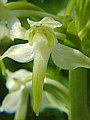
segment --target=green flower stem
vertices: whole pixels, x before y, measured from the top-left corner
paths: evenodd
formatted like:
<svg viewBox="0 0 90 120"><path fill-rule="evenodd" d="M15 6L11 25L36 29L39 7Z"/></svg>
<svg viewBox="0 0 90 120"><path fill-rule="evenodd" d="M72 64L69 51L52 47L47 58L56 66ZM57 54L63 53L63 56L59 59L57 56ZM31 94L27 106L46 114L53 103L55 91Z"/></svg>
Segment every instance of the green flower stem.
<svg viewBox="0 0 90 120"><path fill-rule="evenodd" d="M87 70L83 68L78 68L74 70L70 70L69 73L69 81L70 79L69 83L70 87L69 85L70 89L69 87L70 91L70 107L69 120L89 120L88 115L87 100Z"/></svg>
<svg viewBox="0 0 90 120"><path fill-rule="evenodd" d="M19 17L32 17L30 16L39 17L43 17L41 18L48 16L46 17L51 17L55 19L56 20L60 21L61 23L62 19L61 17L56 17L58 16L45 12L38 11L32 10L11 10L11 12L14 16Z"/></svg>
<svg viewBox="0 0 90 120"><path fill-rule="evenodd" d="M66 29L68 25L70 20L70 17L72 13L75 2L75 0L69 0L66 11L66 16L64 20L64 26Z"/></svg>
<svg viewBox="0 0 90 120"><path fill-rule="evenodd" d="M14 120L26 120L27 109L28 99L28 92L25 88L22 92L22 95L21 100L18 107L16 112L15 115Z"/></svg>
<svg viewBox="0 0 90 120"><path fill-rule="evenodd" d="M87 33L90 28L90 19L79 33L78 36L79 36L81 40L85 37Z"/></svg>
<svg viewBox="0 0 90 120"><path fill-rule="evenodd" d="M66 12L66 16L70 16L72 12L75 2L75 0L69 0Z"/></svg>

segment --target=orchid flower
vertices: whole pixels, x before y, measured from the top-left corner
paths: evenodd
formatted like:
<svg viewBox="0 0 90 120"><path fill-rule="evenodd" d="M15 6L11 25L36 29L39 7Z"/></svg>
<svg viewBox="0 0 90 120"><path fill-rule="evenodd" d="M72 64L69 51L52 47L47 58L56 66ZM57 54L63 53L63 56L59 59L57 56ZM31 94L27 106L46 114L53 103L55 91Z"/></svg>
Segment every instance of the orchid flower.
<svg viewBox="0 0 90 120"><path fill-rule="evenodd" d="M19 62L24 63L34 60L33 73L33 90L34 106L34 110L37 116L39 114L40 104L41 103L43 86L45 74L47 67L48 61L51 54L52 58L52 59L55 64L59 67L63 69L69 70L70 69L74 69L78 67L81 67L90 68L90 58L89 58L82 53L80 51L58 43L58 41L55 35L54 28L63 26L62 25L62 24L52 18L48 17L46 17L41 20L42 21L36 22L32 21L28 19L27 19L30 26L30 29L27 30L22 27L20 22L18 21L17 21L14 23L10 32L10 36L13 41L16 37L17 38L25 40L28 40L28 43L15 45L10 47L0 58L1 60L6 57L8 57L14 60Z"/></svg>
<svg viewBox="0 0 90 120"><path fill-rule="evenodd" d="M13 73L7 70L6 73L7 73L7 77L6 86L9 91L9 92L4 99L2 103L2 107L1 105L0 110L2 112L4 111L8 113L14 113L15 111L15 119L13 120L25 120L26 114L27 109L28 97L30 91L31 81L30 81L32 77L32 73L26 70L22 69L20 70L19 70ZM29 76L29 80L28 78Z"/></svg>

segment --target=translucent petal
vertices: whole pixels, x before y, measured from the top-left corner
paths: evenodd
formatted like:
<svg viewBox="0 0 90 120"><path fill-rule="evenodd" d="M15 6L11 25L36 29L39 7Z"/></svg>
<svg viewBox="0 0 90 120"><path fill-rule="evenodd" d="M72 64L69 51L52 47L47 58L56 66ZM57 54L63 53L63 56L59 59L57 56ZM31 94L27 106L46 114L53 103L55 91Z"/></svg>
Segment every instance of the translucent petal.
<svg viewBox="0 0 90 120"><path fill-rule="evenodd" d="M1 60L6 57L8 57L18 62L25 63L33 60L34 56L34 46L35 45L31 46L27 43L25 44L21 44L12 46L0 57L0 61Z"/></svg>
<svg viewBox="0 0 90 120"><path fill-rule="evenodd" d="M15 21L14 17L11 21L9 18L9 24L10 22L13 23L9 26L11 26L10 35L10 37L13 41L16 37L17 38L21 39L26 40L25 35L26 30L22 27L21 28L21 24L17 18Z"/></svg>
<svg viewBox="0 0 90 120"><path fill-rule="evenodd" d="M52 54L52 58L54 63L59 67L63 69L67 69L66 70L70 69L74 69L78 67L81 67L90 68L90 58L89 58L82 53L78 50L71 48L61 44L57 44L53 47Z"/></svg>
<svg viewBox="0 0 90 120"><path fill-rule="evenodd" d="M47 26L52 28L61 27L63 25L59 22L54 20L53 18L49 17L44 17L41 21L37 22L32 21L28 19L27 19L29 24L30 24L31 27L35 25L38 26Z"/></svg>
<svg viewBox="0 0 90 120"><path fill-rule="evenodd" d="M21 90L18 91L13 93L8 94L4 99L1 107L3 109L1 110L9 113L12 113L16 111L20 102L21 94Z"/></svg>

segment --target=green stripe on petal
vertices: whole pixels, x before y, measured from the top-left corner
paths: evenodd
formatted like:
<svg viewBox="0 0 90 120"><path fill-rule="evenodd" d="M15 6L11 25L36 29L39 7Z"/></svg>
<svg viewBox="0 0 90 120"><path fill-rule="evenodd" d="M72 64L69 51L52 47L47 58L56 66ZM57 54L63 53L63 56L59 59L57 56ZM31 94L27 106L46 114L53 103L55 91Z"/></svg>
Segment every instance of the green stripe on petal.
<svg viewBox="0 0 90 120"><path fill-rule="evenodd" d="M38 117L41 101L42 97L43 85L45 74L47 66L48 61L51 51L50 47L49 49L48 46L44 43L46 42L39 42L41 43L37 44L37 47L35 53L36 53L34 59L33 75L33 92L34 106L34 111Z"/></svg>
<svg viewBox="0 0 90 120"><path fill-rule="evenodd" d="M82 53L80 51L69 47L61 44L58 44L53 47L52 56L53 62L59 67L63 69L69 70L70 69L74 69L80 67L90 68L90 58L89 58Z"/></svg>
<svg viewBox="0 0 90 120"><path fill-rule="evenodd" d="M27 42L26 44L21 44L12 46L0 57L0 61L1 60L6 57L8 57L18 62L25 63L33 60L34 56L34 46L30 46Z"/></svg>

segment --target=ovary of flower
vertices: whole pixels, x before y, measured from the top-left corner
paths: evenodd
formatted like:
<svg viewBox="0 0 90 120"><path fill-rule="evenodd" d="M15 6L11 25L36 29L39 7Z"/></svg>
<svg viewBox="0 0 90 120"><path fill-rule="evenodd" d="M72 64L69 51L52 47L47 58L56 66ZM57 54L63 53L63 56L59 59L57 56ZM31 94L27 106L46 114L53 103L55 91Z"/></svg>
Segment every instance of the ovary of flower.
<svg viewBox="0 0 90 120"><path fill-rule="evenodd" d="M42 21L36 22L32 21L28 19L28 23L29 23L31 27L29 30L24 30L26 29L22 28L20 22L15 21L17 22L13 25L11 32L10 32L12 40L13 39L18 38L26 40L28 40L29 43L15 45L9 48L0 58L1 60L6 57L8 57L15 60L16 61L24 63L27 62L34 60L33 73L33 90L34 106L34 110L37 116L39 113L40 106L42 95L43 85L45 74L47 67L48 62L50 55L51 54L53 62L59 67L63 69L69 70L70 69L74 69L78 67L83 67L90 68L90 59L82 53L79 51L72 48L70 48L57 42L57 40L54 32L54 28L57 27L61 27L61 24L57 21L56 21L52 18L46 17L41 20Z"/></svg>

